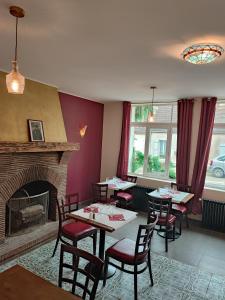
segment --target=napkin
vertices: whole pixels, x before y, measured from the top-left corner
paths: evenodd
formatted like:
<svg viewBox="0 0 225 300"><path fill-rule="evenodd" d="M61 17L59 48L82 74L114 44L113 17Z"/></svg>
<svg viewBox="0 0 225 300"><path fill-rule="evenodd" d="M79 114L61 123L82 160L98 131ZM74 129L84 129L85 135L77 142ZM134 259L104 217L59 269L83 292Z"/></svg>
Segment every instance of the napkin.
<svg viewBox="0 0 225 300"><path fill-rule="evenodd" d="M99 212L99 208L97 207L91 206L93 207L86 207L82 210L86 213L91 213L89 212L98 213Z"/></svg>
<svg viewBox="0 0 225 300"><path fill-rule="evenodd" d="M110 215L108 216L110 221L125 221L124 216L123 214L112 214L114 215Z"/></svg>
<svg viewBox="0 0 225 300"><path fill-rule="evenodd" d="M163 195L159 195L163 198L171 198L171 195L169 194L165 194Z"/></svg>

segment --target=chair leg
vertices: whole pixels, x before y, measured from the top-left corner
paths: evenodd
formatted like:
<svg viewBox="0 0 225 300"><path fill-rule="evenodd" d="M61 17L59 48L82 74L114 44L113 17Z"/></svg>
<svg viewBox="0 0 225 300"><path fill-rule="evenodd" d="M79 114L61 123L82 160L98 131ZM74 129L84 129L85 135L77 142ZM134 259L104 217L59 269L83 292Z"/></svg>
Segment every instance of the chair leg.
<svg viewBox="0 0 225 300"><path fill-rule="evenodd" d="M168 229L166 226L165 235L165 252L168 252Z"/></svg>
<svg viewBox="0 0 225 300"><path fill-rule="evenodd" d="M137 265L135 265L134 268L134 300L137 300L138 291L137 290Z"/></svg>
<svg viewBox="0 0 225 300"><path fill-rule="evenodd" d="M121 268L124 269L124 263L122 261L121 266Z"/></svg>
<svg viewBox="0 0 225 300"><path fill-rule="evenodd" d="M186 217L186 227L189 228L189 220L187 212L185 215Z"/></svg>
<svg viewBox="0 0 225 300"><path fill-rule="evenodd" d="M152 286L154 285L152 272L151 263L151 255L149 250L148 255L148 263L147 261L148 265L149 271L151 283L151 287Z"/></svg>
<svg viewBox="0 0 225 300"><path fill-rule="evenodd" d="M173 241L175 241L175 233L176 227L174 222L173 227Z"/></svg>
<svg viewBox="0 0 225 300"><path fill-rule="evenodd" d="M179 235L183 234L182 233L182 225L183 221L182 223L183 219L183 214L180 214L179 217L180 224L179 225Z"/></svg>
<svg viewBox="0 0 225 300"><path fill-rule="evenodd" d="M59 236L58 234L55 246L53 252L52 256L53 258L55 254L58 246L59 240Z"/></svg>
<svg viewBox="0 0 225 300"><path fill-rule="evenodd" d="M97 241L97 231L94 235L93 233L93 254L96 255L96 251Z"/></svg>
<svg viewBox="0 0 225 300"><path fill-rule="evenodd" d="M105 256L104 269L104 273L103 284L103 288L106 284L106 280L108 268L109 258L107 254Z"/></svg>

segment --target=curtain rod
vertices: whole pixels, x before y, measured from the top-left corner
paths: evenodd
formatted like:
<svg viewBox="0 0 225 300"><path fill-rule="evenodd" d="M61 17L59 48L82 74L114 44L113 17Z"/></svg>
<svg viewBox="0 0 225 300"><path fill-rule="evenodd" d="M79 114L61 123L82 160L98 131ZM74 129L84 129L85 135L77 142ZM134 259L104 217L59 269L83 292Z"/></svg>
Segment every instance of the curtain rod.
<svg viewBox="0 0 225 300"><path fill-rule="evenodd" d="M170 100L168 101L155 101L154 103L155 105L160 104L166 104L173 103L177 103L178 100ZM131 102L131 104L136 105L141 105L145 104L147 105L151 105L151 102L144 102L140 103L139 101L139 103L135 102ZM221 102L225 101L225 99L217 99L217 102Z"/></svg>

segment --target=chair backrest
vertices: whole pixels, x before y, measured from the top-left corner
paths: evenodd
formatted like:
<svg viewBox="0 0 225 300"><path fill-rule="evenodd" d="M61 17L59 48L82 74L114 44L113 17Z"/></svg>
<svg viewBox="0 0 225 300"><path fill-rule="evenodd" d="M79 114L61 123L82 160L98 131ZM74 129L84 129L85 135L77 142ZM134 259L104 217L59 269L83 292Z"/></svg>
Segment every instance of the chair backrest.
<svg viewBox="0 0 225 300"><path fill-rule="evenodd" d="M150 249L151 241L152 235L153 237L153 232L158 220L158 216L156 215L154 216L152 216L152 222L146 225L139 225L139 227L136 241L135 254L135 259L137 260L141 258L142 259L145 257Z"/></svg>
<svg viewBox="0 0 225 300"><path fill-rule="evenodd" d="M167 222L171 211L172 205L172 197L168 198L157 197L149 195L148 196L148 201L147 199L148 207L148 223L152 223L152 217L154 221L154 219L155 214L159 218L163 218L166 220L166 224Z"/></svg>
<svg viewBox="0 0 225 300"><path fill-rule="evenodd" d="M137 176L125 175L123 177L122 175L122 180L134 183L138 182L137 181Z"/></svg>
<svg viewBox="0 0 225 300"><path fill-rule="evenodd" d="M79 195L78 193L75 193L71 194L67 194L67 195L57 199L56 204L57 204L57 208L59 221L59 225L61 228L62 223L68 219L67 214L72 212L78 210L79 200Z"/></svg>
<svg viewBox="0 0 225 300"><path fill-rule="evenodd" d="M171 188L176 190L185 192L190 193L191 193L191 186L187 185L179 184L172 182L171 183Z"/></svg>
<svg viewBox="0 0 225 300"><path fill-rule="evenodd" d="M94 184L92 185L93 193L93 198L94 202L103 202L107 203L108 195L108 184Z"/></svg>
<svg viewBox="0 0 225 300"><path fill-rule="evenodd" d="M63 282L71 284L71 291L74 295L76 292L76 287L82 292L81 299L86 299L94 300L98 284L102 270L104 264L102 260L95 256L85 251L72 246L68 246L61 244L60 262L59 271L58 285L62 288ZM88 263L87 267L84 266Z"/></svg>

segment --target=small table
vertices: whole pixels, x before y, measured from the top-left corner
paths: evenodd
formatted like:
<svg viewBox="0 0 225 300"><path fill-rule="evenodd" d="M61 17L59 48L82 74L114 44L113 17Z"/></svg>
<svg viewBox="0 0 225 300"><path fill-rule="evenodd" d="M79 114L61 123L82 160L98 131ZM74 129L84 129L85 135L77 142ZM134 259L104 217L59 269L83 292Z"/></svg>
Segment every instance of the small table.
<svg viewBox="0 0 225 300"><path fill-rule="evenodd" d="M189 202L194 196L194 194L189 193L175 190L170 188L160 188L158 189L146 194L155 197L169 198L172 197L172 203L177 204L185 204ZM175 232L175 239L179 238L180 236L181 235L177 232ZM172 235L170 233L169 235L169 239L173 239ZM165 236L161 234L158 231L158 235L162 236L160 237L165 237Z"/></svg>
<svg viewBox="0 0 225 300"><path fill-rule="evenodd" d="M158 189L153 191L147 194L154 197L164 197L165 199L169 197L172 197L172 203L177 204L185 204L189 202L194 196L194 194L189 193L175 190L168 188L160 188Z"/></svg>
<svg viewBox="0 0 225 300"><path fill-rule="evenodd" d="M8 269L0 274L0 299L15 300L48 300L52 299L57 300L77 300L81 299L80 297L73 295L66 291L58 287L36 275L22 267L18 265L16 265L9 269Z"/></svg>
<svg viewBox="0 0 225 300"><path fill-rule="evenodd" d="M136 183L131 182L127 181L124 181L119 178L112 178L114 179L110 179L103 182L98 183L101 184L108 184L108 187L109 189L114 191L125 190L133 187L136 186Z"/></svg>
<svg viewBox="0 0 225 300"><path fill-rule="evenodd" d="M113 205L109 205L100 203L96 203L91 205L86 208L81 209L68 214L70 218L84 222L100 229L99 253L99 257L104 261L105 244L105 231L112 232L116 230L125 225L136 218L137 214L136 212L130 211L125 209L119 208ZM124 219L119 221L109 220L109 215L123 215ZM97 207L98 213L95 213L95 218L90 218L90 212L84 212L88 209L92 209ZM115 274L115 268L111 266L108 269L107 279ZM103 279L103 276L100 277Z"/></svg>

